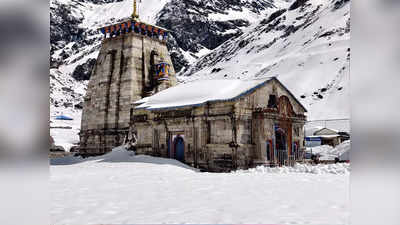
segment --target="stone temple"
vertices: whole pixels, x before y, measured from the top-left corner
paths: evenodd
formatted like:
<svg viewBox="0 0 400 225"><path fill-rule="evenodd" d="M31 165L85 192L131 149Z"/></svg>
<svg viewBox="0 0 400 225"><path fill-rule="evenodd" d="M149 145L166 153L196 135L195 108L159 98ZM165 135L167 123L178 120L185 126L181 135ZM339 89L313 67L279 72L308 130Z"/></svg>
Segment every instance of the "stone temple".
<svg viewBox="0 0 400 225"><path fill-rule="evenodd" d="M306 121L306 109L276 77L254 80L201 80L178 85L173 66L166 45L168 30L139 21L135 12L132 18L124 22L100 28L105 37L95 66L92 73L84 103L80 139L80 154L84 156L100 155L109 152L115 147L123 145L139 154L144 154L158 157L173 158L194 167L209 171L219 172L262 165L276 166L291 165L295 162L303 160L304 150L304 125Z"/></svg>
<svg viewBox="0 0 400 225"><path fill-rule="evenodd" d="M285 165L292 165L297 161L302 161L304 153L304 125L306 121L306 109L276 77L257 80L201 80L175 86L151 96L132 103L133 113L131 123L137 135L136 153L176 159L192 166L200 168L206 171L228 171L233 169L254 167L258 165L280 166Z"/></svg>
<svg viewBox="0 0 400 225"><path fill-rule="evenodd" d="M175 73L166 45L168 30L139 21L135 10L134 15L126 21L101 28L101 30L105 37L88 85L87 93L84 99L80 137L80 154L88 156L103 154L110 151L114 147L122 144L130 125L131 103L140 99L154 94L177 84Z"/></svg>

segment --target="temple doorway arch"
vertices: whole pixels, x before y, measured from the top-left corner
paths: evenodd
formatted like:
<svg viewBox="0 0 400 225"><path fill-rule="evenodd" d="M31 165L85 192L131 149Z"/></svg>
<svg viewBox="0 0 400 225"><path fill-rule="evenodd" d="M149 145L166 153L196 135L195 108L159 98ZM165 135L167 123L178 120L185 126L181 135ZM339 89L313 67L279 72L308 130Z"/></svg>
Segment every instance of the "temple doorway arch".
<svg viewBox="0 0 400 225"><path fill-rule="evenodd" d="M287 137L286 133L283 129L279 128L278 127L275 131L275 136L276 152L277 160L279 164L280 165L284 165L286 160L288 159L287 139Z"/></svg>
<svg viewBox="0 0 400 225"><path fill-rule="evenodd" d="M185 150L185 145L184 138L182 136L178 135L179 136L176 136L173 143L174 147L174 158L179 161L184 162L185 160L184 154Z"/></svg>

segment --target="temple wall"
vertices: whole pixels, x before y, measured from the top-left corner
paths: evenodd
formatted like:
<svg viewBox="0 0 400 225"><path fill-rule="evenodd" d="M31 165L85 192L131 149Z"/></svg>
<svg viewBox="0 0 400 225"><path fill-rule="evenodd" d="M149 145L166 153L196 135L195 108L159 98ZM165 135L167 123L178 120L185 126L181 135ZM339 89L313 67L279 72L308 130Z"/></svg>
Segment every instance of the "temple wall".
<svg viewBox="0 0 400 225"><path fill-rule="evenodd" d="M138 132L138 143L137 154L146 154L170 158L168 154L168 139L172 145L174 135L179 134L184 138L185 144L185 163L209 170L216 171L219 166L217 161L224 158L228 160L236 159L237 167L242 168L247 168L252 160L252 154L254 147L251 142L252 139L251 134L251 119L246 117L246 120L240 117L232 116L235 111L234 106L235 102L227 102L223 103L214 103L200 107L191 110L192 117L167 118L157 119L157 112L142 110L135 110L134 116L147 115L147 122L136 122L135 127ZM237 150L234 151L230 144L235 138L234 132L236 132L237 140L241 143ZM183 108L172 112L188 110ZM231 122L233 117L236 122Z"/></svg>
<svg viewBox="0 0 400 225"><path fill-rule="evenodd" d="M304 132L303 127L306 119L296 118L287 118L279 112L277 108L273 112L269 113L264 112L262 118L254 118L252 115L252 132L253 142L255 146L252 156L256 162L265 162L266 157L267 141L271 141L274 144L275 135L274 126L279 126L286 130L287 134L287 143L289 154L291 154L292 146L295 142L299 144L299 149L304 149ZM265 109L267 108L270 95L276 95L277 102L281 96L286 96L290 103L295 114L304 115L305 111L302 107L291 95L278 81L272 80L262 87L261 87L251 94L239 100L236 104L237 111L240 111L242 115L251 115L253 110L257 108ZM250 129L241 129L245 131Z"/></svg>
<svg viewBox="0 0 400 225"><path fill-rule="evenodd" d="M135 33L129 33L124 35L108 38L103 40L102 46L90 79L82 113L81 132L80 136L81 140L80 152L83 154L101 154L109 151L113 148L122 144L130 123L131 103L140 99L149 93L153 94L172 86L176 85L177 82L169 53L165 42L157 40ZM163 81L161 84L150 82L155 75L154 64L159 62L162 58L154 56L154 52L163 57L163 61L171 64L169 77L170 81Z"/></svg>
<svg viewBox="0 0 400 225"><path fill-rule="evenodd" d="M304 111L298 103L293 100L289 93L281 87L279 83L271 82L249 95L231 102L214 102L198 107L177 108L176 110L160 111L134 110L134 115L147 115L147 122L135 123L137 129L140 134L138 154L149 154L163 157L174 158L173 154L168 154L168 143L172 144L174 135L180 134L184 139L185 145L185 153L184 162L190 165L217 172L221 167L238 168L246 168L267 163L267 141L274 144L275 136L274 126L279 126L287 130L287 138L288 154L291 154L292 143L296 142L300 145L299 149L303 147L304 132L303 127L305 119L296 117L297 114L303 115ZM277 108L269 112L262 113L261 117L254 114L257 108L267 108L270 93L277 95L277 99L282 96L286 96L288 106L280 113ZM292 118L287 117L290 113L294 113ZM294 112L289 111L292 106ZM182 115L173 118L173 115ZM233 142L237 147L231 146Z"/></svg>

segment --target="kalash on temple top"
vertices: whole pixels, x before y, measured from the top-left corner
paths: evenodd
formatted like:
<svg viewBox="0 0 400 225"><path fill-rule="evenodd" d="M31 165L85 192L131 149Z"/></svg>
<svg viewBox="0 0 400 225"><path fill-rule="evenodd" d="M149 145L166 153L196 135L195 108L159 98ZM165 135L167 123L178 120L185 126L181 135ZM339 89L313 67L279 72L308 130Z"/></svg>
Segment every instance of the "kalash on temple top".
<svg viewBox="0 0 400 225"><path fill-rule="evenodd" d="M137 12L137 4L135 0L133 2L133 7L134 9L131 18L126 21L120 23L114 24L100 28L101 32L103 33L105 38L109 38L121 35L127 33L134 32L138 34L145 35L152 38L157 39L161 41L167 41L169 31L167 29L152 25L144 23L139 20L139 16Z"/></svg>

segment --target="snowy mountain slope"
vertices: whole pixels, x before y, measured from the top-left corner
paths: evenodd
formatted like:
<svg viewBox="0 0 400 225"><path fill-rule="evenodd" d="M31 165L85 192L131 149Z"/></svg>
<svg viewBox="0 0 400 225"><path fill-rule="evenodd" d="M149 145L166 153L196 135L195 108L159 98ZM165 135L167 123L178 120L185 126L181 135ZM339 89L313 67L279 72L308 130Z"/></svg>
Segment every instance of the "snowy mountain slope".
<svg viewBox="0 0 400 225"><path fill-rule="evenodd" d="M349 77L350 55L350 6L349 1L341 0L334 1L328 0L309 1L305 0L296 0L288 8L278 10L274 13L269 14L253 29L236 38L230 39L208 55L204 56L194 64L180 73L179 78L185 82L200 79L244 79L277 76L309 110L308 119L349 118Z"/></svg>
<svg viewBox="0 0 400 225"><path fill-rule="evenodd" d="M284 0L238 0L234 1L228 0L215 0L211 1L191 0L172 0L165 5L158 16L157 25L164 27L172 31L171 35L172 37L168 43L171 53L175 69L178 71L192 63L205 53L207 53L217 47L228 39L241 35L245 29L258 22L259 18L263 11L274 10L284 4L288 4Z"/></svg>

